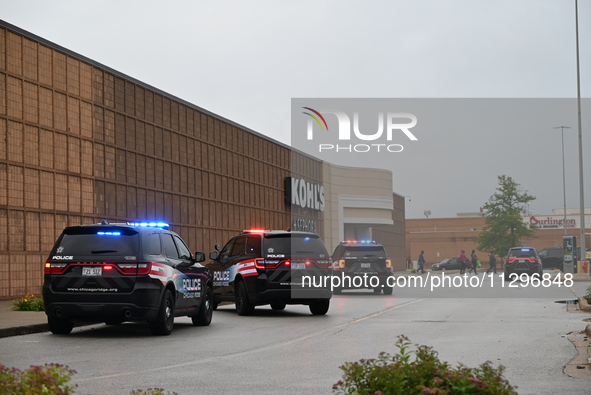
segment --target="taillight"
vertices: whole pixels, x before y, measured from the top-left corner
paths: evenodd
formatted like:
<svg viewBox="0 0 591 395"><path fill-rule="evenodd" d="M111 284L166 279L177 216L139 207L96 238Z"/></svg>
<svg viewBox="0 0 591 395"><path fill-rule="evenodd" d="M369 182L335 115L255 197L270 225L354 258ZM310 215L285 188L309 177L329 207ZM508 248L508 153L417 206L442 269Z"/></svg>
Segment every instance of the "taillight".
<svg viewBox="0 0 591 395"><path fill-rule="evenodd" d="M65 272L68 265L68 263L67 263L46 262L44 272L46 274L53 274L57 275L62 274Z"/></svg>
<svg viewBox="0 0 591 395"><path fill-rule="evenodd" d="M385 259L385 264L386 268L390 268L392 267L392 263L391 259Z"/></svg>
<svg viewBox="0 0 591 395"><path fill-rule="evenodd" d="M118 263L117 266L119 272L125 275L146 275L150 273L151 267L151 262L143 262L141 263ZM107 265L102 267L106 270L108 270L113 266Z"/></svg>
<svg viewBox="0 0 591 395"><path fill-rule="evenodd" d="M316 259L317 266L322 269L330 269L332 266L332 261L330 260L322 260L318 259L317 261Z"/></svg>

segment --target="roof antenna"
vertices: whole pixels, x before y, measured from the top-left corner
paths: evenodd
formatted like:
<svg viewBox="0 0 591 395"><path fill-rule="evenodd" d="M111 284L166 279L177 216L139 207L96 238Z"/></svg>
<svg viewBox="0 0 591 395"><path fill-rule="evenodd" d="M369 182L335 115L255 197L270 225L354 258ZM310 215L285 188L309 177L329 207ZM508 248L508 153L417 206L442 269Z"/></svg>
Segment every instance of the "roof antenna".
<svg viewBox="0 0 591 395"><path fill-rule="evenodd" d="M101 223L101 225L109 225L108 221L105 219L103 219Z"/></svg>

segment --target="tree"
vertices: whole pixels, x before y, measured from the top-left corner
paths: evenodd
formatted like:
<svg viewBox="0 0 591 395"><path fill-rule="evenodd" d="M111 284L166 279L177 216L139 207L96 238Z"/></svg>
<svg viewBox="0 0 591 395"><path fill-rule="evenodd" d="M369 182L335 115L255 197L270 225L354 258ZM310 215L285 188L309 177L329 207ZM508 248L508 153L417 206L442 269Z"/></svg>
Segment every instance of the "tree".
<svg viewBox="0 0 591 395"><path fill-rule="evenodd" d="M478 239L479 245L477 250L484 251L493 251L497 254L503 255L512 247L519 246L523 238L534 236L534 232L522 219L522 215L528 203L536 199L535 197L526 192L520 192L518 188L520 184L514 181L512 177L504 175L498 176L499 186L489 200L484 206L485 216L485 225Z"/></svg>

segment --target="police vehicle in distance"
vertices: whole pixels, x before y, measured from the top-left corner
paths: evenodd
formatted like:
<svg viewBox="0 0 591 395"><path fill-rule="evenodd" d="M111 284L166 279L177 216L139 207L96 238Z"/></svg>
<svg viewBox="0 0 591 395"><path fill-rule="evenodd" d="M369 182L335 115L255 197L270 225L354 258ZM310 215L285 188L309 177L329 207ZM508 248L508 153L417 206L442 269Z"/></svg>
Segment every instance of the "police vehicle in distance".
<svg viewBox="0 0 591 395"><path fill-rule="evenodd" d="M539 256L536 249L531 247L514 247L509 249L505 259L504 272L505 281L510 281L517 278L520 274L524 273L541 277L543 273L542 261Z"/></svg>
<svg viewBox="0 0 591 395"><path fill-rule="evenodd" d="M334 286L333 291L337 295L344 289L372 288L375 293L383 293L390 296L393 292L393 275L392 262L387 253L382 245L370 240L347 240L342 242L336 247L332 257L335 276L338 276L341 280L332 282Z"/></svg>
<svg viewBox="0 0 591 395"><path fill-rule="evenodd" d="M328 311L332 294L330 287L330 281L332 270L330 257L321 238L316 233L276 230L247 230L228 241L223 248L216 244L216 250L209 255L212 261L206 264L213 276L214 310L221 301L234 302L238 314L244 316L252 314L256 306L269 304L273 310L283 310L289 304L299 304L308 305L312 315L324 315Z"/></svg>
<svg viewBox="0 0 591 395"><path fill-rule="evenodd" d="M114 325L127 321L147 321L153 335L168 335L172 332L175 316L190 316L194 325L205 326L210 324L212 317L212 281L209 271L199 263L205 260L204 252L192 253L178 234L167 229L168 224L153 222L129 223L110 223L104 221L100 224L73 226L65 228L57 240L45 264L43 291L44 304L50 330L55 334L67 334L71 332L74 320L92 322L103 322Z"/></svg>

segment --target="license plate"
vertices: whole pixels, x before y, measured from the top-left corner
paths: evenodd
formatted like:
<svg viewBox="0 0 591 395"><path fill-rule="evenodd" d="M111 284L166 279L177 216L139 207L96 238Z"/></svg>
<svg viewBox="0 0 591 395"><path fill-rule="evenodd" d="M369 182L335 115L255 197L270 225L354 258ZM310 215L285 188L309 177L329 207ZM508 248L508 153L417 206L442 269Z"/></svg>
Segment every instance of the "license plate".
<svg viewBox="0 0 591 395"><path fill-rule="evenodd" d="M82 276L102 276L102 268L100 267L83 267L82 270Z"/></svg>
<svg viewBox="0 0 591 395"><path fill-rule="evenodd" d="M291 267L296 270L301 270L306 268L304 262L292 262Z"/></svg>
<svg viewBox="0 0 591 395"><path fill-rule="evenodd" d="M361 263L361 268L371 268L371 263Z"/></svg>
<svg viewBox="0 0 591 395"><path fill-rule="evenodd" d="M520 260L517 262L521 263L525 263L525 260Z"/></svg>

